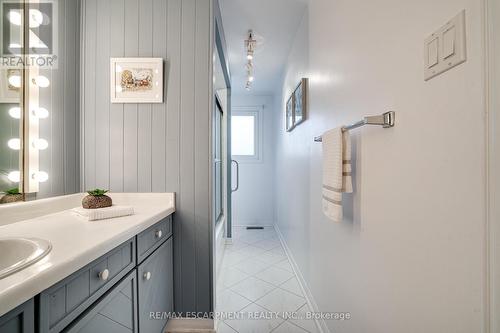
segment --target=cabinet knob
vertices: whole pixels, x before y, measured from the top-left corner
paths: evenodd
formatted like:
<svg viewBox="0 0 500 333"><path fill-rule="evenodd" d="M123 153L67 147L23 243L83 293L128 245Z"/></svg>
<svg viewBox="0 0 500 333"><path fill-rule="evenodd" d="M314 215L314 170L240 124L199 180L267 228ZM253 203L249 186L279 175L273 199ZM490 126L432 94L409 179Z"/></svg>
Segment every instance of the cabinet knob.
<svg viewBox="0 0 500 333"><path fill-rule="evenodd" d="M100 280L106 281L109 277L109 271L110 270L106 269L104 270L98 274Z"/></svg>
<svg viewBox="0 0 500 333"><path fill-rule="evenodd" d="M143 274L145 280L150 280L151 278L151 272L145 272L144 275Z"/></svg>
<svg viewBox="0 0 500 333"><path fill-rule="evenodd" d="M156 238L161 238L162 236L162 231L161 230L157 230L155 234Z"/></svg>

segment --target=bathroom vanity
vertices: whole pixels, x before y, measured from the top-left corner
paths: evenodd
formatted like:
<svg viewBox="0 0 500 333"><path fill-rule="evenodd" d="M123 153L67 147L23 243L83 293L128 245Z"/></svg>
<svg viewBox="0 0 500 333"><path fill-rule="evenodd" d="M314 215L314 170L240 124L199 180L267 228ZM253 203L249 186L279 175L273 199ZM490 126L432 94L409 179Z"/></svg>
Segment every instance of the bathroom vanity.
<svg viewBox="0 0 500 333"><path fill-rule="evenodd" d="M161 332L167 321L166 313L173 311L173 256L172 219L174 210L173 199L160 194L146 194L130 195L120 194L113 197L114 202L120 201L125 204L135 202L136 215L100 221L85 221L65 210L26 221L0 226L0 237L13 236L25 228L24 238L34 234L53 243L52 251L46 257L29 267L0 280L0 333L9 333L106 332L141 332L146 333ZM21 304L12 307L16 302ZM74 231L66 233L70 228Z"/></svg>

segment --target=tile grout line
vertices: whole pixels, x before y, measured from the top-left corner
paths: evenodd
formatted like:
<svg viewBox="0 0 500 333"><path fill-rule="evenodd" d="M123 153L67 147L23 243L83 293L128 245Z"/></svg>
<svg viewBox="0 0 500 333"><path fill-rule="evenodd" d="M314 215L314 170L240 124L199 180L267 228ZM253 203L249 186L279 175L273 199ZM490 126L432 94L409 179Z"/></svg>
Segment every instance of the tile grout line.
<svg viewBox="0 0 500 333"><path fill-rule="evenodd" d="M231 269L246 275L244 278L228 286L222 284L223 292L229 291L241 297L250 303L246 305L236 312L241 312L253 305L257 306L269 312L274 312L257 302L271 293L278 290L294 296L303 299L304 303L297 308L295 312L306 306L310 308L306 295L300 295L290 290L281 287L293 279L298 283L301 289L300 281L291 263L289 255L284 247L277 231L273 227L273 233L263 236L264 238L250 242L247 238L246 240L237 239L244 235L235 234L234 240L245 245L235 250L229 248L228 254L240 255L244 257L221 269L221 275ZM254 301L232 289L250 279L251 277L272 287L273 288ZM261 279L257 275L272 268L291 274L291 276L281 283L274 283ZM237 267L249 261L256 261L266 266L252 274L250 274ZM289 320L291 319L278 316L282 323L268 332L273 332L283 325L287 322L291 325L297 327L305 332L310 332L307 329ZM261 260L258 257L264 254L281 257L281 260L272 263ZM254 245L261 242L271 243L276 242L276 246L269 248L264 248ZM285 263L285 261L291 270L283 268L277 265ZM237 330L224 320L222 322L237 333ZM256 253L251 253L253 248ZM225 257L221 265L224 266L224 262Z"/></svg>
<svg viewBox="0 0 500 333"><path fill-rule="evenodd" d="M299 269L297 264L291 254L291 252L287 245L281 232L277 224L276 226L275 224L274 229L278 236L282 246L285 251L287 257L296 277L300 287L303 293L310 311L318 312L318 307ZM320 333L329 333L330 331L324 320L320 319L315 320L316 327Z"/></svg>

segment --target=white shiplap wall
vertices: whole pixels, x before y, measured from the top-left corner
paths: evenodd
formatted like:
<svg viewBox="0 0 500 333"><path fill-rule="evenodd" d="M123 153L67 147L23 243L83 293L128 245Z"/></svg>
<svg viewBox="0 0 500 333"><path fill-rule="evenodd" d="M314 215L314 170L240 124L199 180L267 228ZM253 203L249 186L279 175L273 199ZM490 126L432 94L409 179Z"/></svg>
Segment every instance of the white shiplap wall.
<svg viewBox="0 0 500 333"><path fill-rule="evenodd" d="M212 42L212 0L83 0L84 82L82 104L84 138L82 144L84 159L83 183L85 188L108 188L113 192L176 192L177 210L174 221L175 273L175 299L176 311L209 311L212 307L211 274L211 252L212 232L210 224L210 138ZM162 57L165 61L164 104L110 104L109 87L109 57L133 57Z"/></svg>

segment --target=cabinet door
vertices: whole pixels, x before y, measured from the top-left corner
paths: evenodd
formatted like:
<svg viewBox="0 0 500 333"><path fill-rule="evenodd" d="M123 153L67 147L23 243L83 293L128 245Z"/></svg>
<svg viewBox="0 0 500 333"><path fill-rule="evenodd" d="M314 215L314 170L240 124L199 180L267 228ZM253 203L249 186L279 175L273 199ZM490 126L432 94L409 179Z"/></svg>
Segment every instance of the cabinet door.
<svg viewBox="0 0 500 333"><path fill-rule="evenodd" d="M40 295L39 309L38 313L39 319L39 333L59 333L80 316L97 301L108 291L128 274L136 265L135 252L135 236L99 258L51 287L43 291ZM107 272L106 279L101 273Z"/></svg>
<svg viewBox="0 0 500 333"><path fill-rule="evenodd" d="M136 271L134 270L110 291L87 312L79 318L66 329L63 331L66 333L136 333L137 329L136 284Z"/></svg>
<svg viewBox="0 0 500 333"><path fill-rule="evenodd" d="M166 315L173 310L173 270L172 247L172 237L163 244L149 257L138 267L138 293L139 329L140 333L161 333L166 324L168 319Z"/></svg>
<svg viewBox="0 0 500 333"><path fill-rule="evenodd" d="M0 333L34 333L34 303L33 298L1 317L0 318Z"/></svg>

